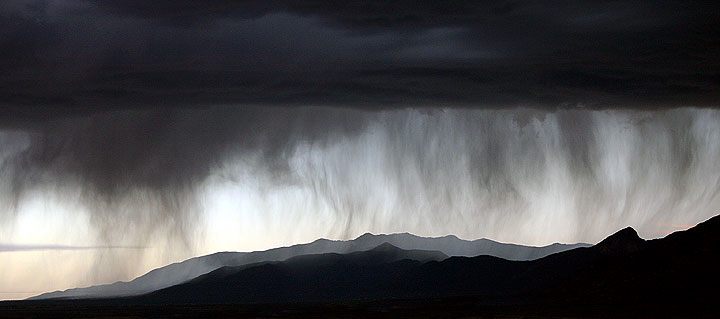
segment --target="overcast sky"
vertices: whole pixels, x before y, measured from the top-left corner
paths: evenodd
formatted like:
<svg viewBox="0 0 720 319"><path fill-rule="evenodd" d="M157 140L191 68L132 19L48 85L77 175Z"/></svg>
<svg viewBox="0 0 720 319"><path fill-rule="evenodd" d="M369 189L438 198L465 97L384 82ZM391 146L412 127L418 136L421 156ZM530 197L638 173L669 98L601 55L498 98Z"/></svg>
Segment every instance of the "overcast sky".
<svg viewBox="0 0 720 319"><path fill-rule="evenodd" d="M62 108L93 110L113 108L231 104L356 105L373 108L401 105L496 107L527 106L647 107L687 105L713 106L719 98L718 61L719 6L709 1L545 1L537 2L493 1L349 1L190 1L110 1L74 0L34 1L8 0L0 4L0 103L13 107L3 112L4 118L17 116L48 117L46 106L59 114Z"/></svg>
<svg viewBox="0 0 720 319"><path fill-rule="evenodd" d="M646 238L659 237L716 215L720 202L720 110L720 6L707 1L552 1L530 2L494 1L182 1L7 0L0 2L0 274L0 298L28 296L37 292L130 279L160 265L219 250L255 250L308 241L321 237L348 239L366 232L409 232L431 236L454 234L467 239L486 238L531 245L557 242L596 242L622 227L633 226Z"/></svg>

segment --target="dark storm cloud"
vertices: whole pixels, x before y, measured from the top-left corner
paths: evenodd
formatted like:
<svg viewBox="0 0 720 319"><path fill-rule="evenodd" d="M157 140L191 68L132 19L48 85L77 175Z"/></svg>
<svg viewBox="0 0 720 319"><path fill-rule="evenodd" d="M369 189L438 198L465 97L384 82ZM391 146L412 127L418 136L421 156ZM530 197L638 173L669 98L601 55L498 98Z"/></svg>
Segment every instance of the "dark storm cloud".
<svg viewBox="0 0 720 319"><path fill-rule="evenodd" d="M293 109L271 107L213 108L128 110L99 112L88 116L66 115L60 118L36 122L20 130L0 132L0 204L0 214L16 211L34 190L59 193L62 201L76 201L90 211L90 220L97 229L102 240L109 242L122 242L128 239L133 244L147 240L147 236L159 231L167 232L173 239L187 241L189 232L195 225L202 210L196 194L208 176L231 160L247 160L257 173L276 179L284 179L288 172L288 158L294 155L296 144L310 140L316 143L353 134L363 128L365 122L352 110L307 108Z"/></svg>
<svg viewBox="0 0 720 319"><path fill-rule="evenodd" d="M384 124L407 121L413 129L386 143L398 146L381 150L391 160L378 162L381 168L405 165L408 158L422 166L421 185L432 185L443 171L445 162L428 165L424 137L440 128L452 131L466 114L452 115L444 127L432 121L446 118L440 113L431 116L429 126L411 110L390 116L368 110L423 106L440 107L504 108L522 106L545 109L550 115L559 108L662 108L678 106L717 106L720 99L720 11L717 5L684 1L628 2L576 2L380 1L151 1L33 1L11 0L0 3L0 120L2 208L14 207L32 190L49 188L85 205L107 242L122 242L123 237L165 230L185 236L199 213L197 190L214 170L239 159L264 178L297 179L288 161L307 144L322 150L367 133L367 127L381 121L375 132L385 132ZM468 124L449 140L489 135L487 143L468 155L477 165L459 175L486 180L491 200L503 202L519 191L508 175L538 164L545 148L518 139L513 120L495 121L495 113L480 116L487 128ZM602 115L559 112L557 122L537 120L560 140L548 139L548 144L567 146L567 170L581 182L593 184L596 152L604 146L587 127L602 126ZM365 198L343 179L321 196L341 208L361 212ZM512 114L518 122L534 123L534 112L522 110ZM354 202L345 206L341 187L351 187ZM337 172L354 172L347 159L338 163ZM449 158L474 145L468 144L442 153ZM682 156L669 163L684 177ZM689 123L702 123L703 113L693 110ZM326 186L325 172L306 178ZM528 152L515 152L513 141L526 143ZM654 123L652 133L664 133L669 126ZM450 182L427 188L444 194ZM404 192L417 182L397 183ZM281 108L277 106L322 106L327 108ZM506 153L517 161L517 166L501 156ZM414 149L405 142L420 139ZM132 244L148 239L140 235ZM710 149L714 141L701 142Z"/></svg>
<svg viewBox="0 0 720 319"><path fill-rule="evenodd" d="M684 1L571 2L549 1L539 3L464 1L423 2L419 1L206 1L201 4L193 1L56 1L36 2L13 0L0 4L0 100L4 106L2 117L47 117L50 112L63 113L134 107L163 107L230 104L339 105L371 107L383 106L426 105L503 107L521 105L537 107L578 106L599 107L716 106L720 93L719 8L713 4Z"/></svg>
<svg viewBox="0 0 720 319"><path fill-rule="evenodd" d="M89 185L101 195L115 196L115 192L127 191L120 186L131 184L148 190L160 190L174 185L181 188L168 190L173 193L182 192L182 187L193 187L192 183L209 174L211 168L219 166L225 157L258 151L264 164L273 170L282 169L283 158L292 155L291 145L299 139L318 140L325 139L327 134L340 136L359 130L365 124L357 116L358 111L345 111L310 108L296 109L261 108L257 107L240 109L215 107L208 109L197 109L107 112L96 114L90 117L73 117L47 122L31 131L28 146L12 160L18 168L13 176L17 180L39 180L42 174L33 175L36 169L52 172L52 175L82 176L87 179L78 181L84 185Z"/></svg>

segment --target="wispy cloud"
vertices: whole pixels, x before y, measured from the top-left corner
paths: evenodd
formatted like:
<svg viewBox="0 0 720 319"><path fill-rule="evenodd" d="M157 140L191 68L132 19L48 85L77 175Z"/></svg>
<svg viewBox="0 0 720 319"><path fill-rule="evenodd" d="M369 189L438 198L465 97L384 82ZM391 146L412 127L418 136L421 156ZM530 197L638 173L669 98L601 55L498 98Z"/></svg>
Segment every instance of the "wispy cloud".
<svg viewBox="0 0 720 319"><path fill-rule="evenodd" d="M52 250L89 250L112 249L145 249L148 247L138 246L117 246L113 245L97 246L84 246L64 245L42 244L6 244L0 243L0 252L18 252L29 251Z"/></svg>

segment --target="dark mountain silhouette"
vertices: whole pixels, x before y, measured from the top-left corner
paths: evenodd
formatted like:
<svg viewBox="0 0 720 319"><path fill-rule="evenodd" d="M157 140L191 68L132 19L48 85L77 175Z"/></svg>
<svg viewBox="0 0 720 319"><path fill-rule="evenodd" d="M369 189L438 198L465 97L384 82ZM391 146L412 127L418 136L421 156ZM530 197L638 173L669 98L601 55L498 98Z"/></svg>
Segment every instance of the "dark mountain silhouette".
<svg viewBox="0 0 720 319"><path fill-rule="evenodd" d="M370 250L345 254L332 253L298 256L290 258L283 262L267 262L235 267L223 267L182 284L164 289L138 299L144 301L167 303L223 303L229 297L234 300L240 299L249 301L324 300L351 297L357 292L357 287L378 282L375 277L385 277L387 265L419 265L425 262L442 260L448 258L445 254L435 251L411 250L402 250L388 243L384 243ZM325 285L330 285L329 289L317 289ZM201 292L202 296L198 299L197 292Z"/></svg>
<svg viewBox="0 0 720 319"><path fill-rule="evenodd" d="M605 239L596 245L595 244L595 249L606 255L621 255L638 251L642 248L645 242L632 227L628 227L619 231Z"/></svg>
<svg viewBox="0 0 720 319"><path fill-rule="evenodd" d="M111 284L57 291L30 298L31 300L57 298L89 298L137 295L172 286L192 279L224 266L238 266L267 261L280 261L296 256L312 254L335 253L349 253L359 251L365 251L384 243L408 250L430 250L439 251L449 256L468 256L489 255L511 260L531 260L574 248L591 246L587 244L556 244L540 247L523 246L496 242L488 239L464 240L452 235L432 238L420 237L407 233L375 235L367 233L353 240L347 241L339 241L324 239L319 239L311 243L290 246L255 252L222 252L190 259L153 270L129 282L118 282Z"/></svg>
<svg viewBox="0 0 720 319"><path fill-rule="evenodd" d="M490 256L452 257L437 262L439 255L425 262L417 256L412 260L403 257L428 253L409 252L387 244L368 251L349 254L327 254L295 257L286 261L232 268L225 267L185 283L122 301L133 303L154 304L280 302L303 301L368 300L402 298L443 298L455 296L470 296L499 303L518 304L536 303L545 305L560 304L585 305L587 309L604 308L619 310L645 311L648 306L682 312L712 311L710 300L717 300L719 283L720 217L715 217L688 230L674 233L662 239L644 241L631 227L621 230L592 247L582 247L531 261L512 261Z"/></svg>

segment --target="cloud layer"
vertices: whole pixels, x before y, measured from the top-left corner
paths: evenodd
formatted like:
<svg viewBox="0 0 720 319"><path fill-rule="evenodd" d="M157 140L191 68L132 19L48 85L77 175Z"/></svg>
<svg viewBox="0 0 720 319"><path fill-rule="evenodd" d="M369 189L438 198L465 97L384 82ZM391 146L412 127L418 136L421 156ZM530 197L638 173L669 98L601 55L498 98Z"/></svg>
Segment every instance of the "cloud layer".
<svg viewBox="0 0 720 319"><path fill-rule="evenodd" d="M355 106L370 108L394 106L488 106L498 108L521 105L546 108L583 106L596 108L629 107L717 106L719 94L717 57L720 53L717 5L691 1L632 1L603 3L548 1L540 3L453 1L425 4L415 1L355 1L351 4L330 1L204 1L202 7L187 1L36 1L10 0L0 5L0 95L3 106L0 118L44 118L111 109L240 104Z"/></svg>

